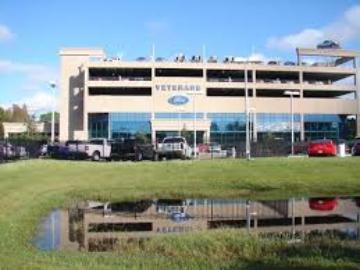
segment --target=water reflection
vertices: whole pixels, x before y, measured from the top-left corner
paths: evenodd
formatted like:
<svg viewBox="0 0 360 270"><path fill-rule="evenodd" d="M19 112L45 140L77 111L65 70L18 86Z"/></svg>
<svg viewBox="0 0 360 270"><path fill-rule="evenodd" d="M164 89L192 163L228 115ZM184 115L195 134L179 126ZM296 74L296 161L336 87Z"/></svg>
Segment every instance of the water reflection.
<svg viewBox="0 0 360 270"><path fill-rule="evenodd" d="M152 200L144 200L133 202L118 202L114 203L90 201L80 203L67 210L57 210L51 213L42 223L38 234L34 241L36 246L43 250L52 250L56 249L69 250L106 251L115 249L119 240L132 241L141 241L156 234L175 234L227 227L236 228L256 233L276 234L283 233L291 234L295 237L303 237L308 234L314 234L329 231L352 238L359 238L359 198L312 198L310 199L298 199L263 201L252 201L241 199L195 199L173 200L166 199Z"/></svg>

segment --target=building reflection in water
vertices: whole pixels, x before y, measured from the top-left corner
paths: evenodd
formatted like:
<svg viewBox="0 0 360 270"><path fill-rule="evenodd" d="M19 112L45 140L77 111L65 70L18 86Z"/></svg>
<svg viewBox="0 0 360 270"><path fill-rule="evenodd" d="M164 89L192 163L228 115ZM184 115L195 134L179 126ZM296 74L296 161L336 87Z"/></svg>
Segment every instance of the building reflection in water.
<svg viewBox="0 0 360 270"><path fill-rule="evenodd" d="M241 199L193 199L175 200L171 199L143 200L132 202L125 202L107 203L91 201L80 203L67 210L57 210L53 212L42 223L38 234L34 241L36 246L42 250L74 250L105 251L114 249L119 240L134 241L142 240L158 234L180 234L192 231L201 231L222 228L236 228L254 233L262 233L289 234L297 238L301 238L312 232L334 231L349 236L358 238L359 232L360 199L356 198L313 198L311 199L301 199L252 201Z"/></svg>

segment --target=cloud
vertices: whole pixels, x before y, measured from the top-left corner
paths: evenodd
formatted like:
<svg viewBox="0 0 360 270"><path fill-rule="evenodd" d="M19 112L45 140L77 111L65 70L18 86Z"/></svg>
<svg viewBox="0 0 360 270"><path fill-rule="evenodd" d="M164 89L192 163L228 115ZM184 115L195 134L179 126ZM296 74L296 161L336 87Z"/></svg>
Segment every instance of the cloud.
<svg viewBox="0 0 360 270"><path fill-rule="evenodd" d="M333 39L338 41L342 43L346 43L350 41L355 39L360 38L360 4L352 7L345 11L341 18L331 23L320 28L311 28L305 29L297 33L292 34L280 37L272 37L268 39L267 43L267 47L272 48L283 50L288 50L293 49L299 47L315 47L319 43L326 39Z"/></svg>
<svg viewBox="0 0 360 270"><path fill-rule="evenodd" d="M48 92L43 91L39 91L34 94L29 96L22 99L16 100L10 103L1 105L1 107L6 108L11 108L12 104L17 104L21 106L21 105L25 104L27 107L29 112L33 114L36 114L44 112L48 112L52 110L52 109L54 105L56 110L58 107L57 100L52 94L49 90Z"/></svg>
<svg viewBox="0 0 360 270"><path fill-rule="evenodd" d="M9 75L15 75L23 84L17 89L12 90L23 94L23 98L16 100L10 100L1 107L9 108L13 104L20 104L18 105L26 104L30 112L37 114L41 112L46 112L52 109L54 98L49 88L48 81L57 81L58 73L56 69L52 66L37 64L32 64L0 59L0 76Z"/></svg>
<svg viewBox="0 0 360 270"><path fill-rule="evenodd" d="M23 74L29 81L34 82L47 82L50 80L54 80L58 77L57 72L53 67L44 65L36 64L30 64L5 60L0 60L0 74Z"/></svg>
<svg viewBox="0 0 360 270"><path fill-rule="evenodd" d="M248 56L244 57L245 56L236 57L236 60L239 61L258 61L267 62L271 60L281 60L278 58L270 58L261 53L252 53Z"/></svg>
<svg viewBox="0 0 360 270"><path fill-rule="evenodd" d="M8 41L14 38L14 36L15 36L7 26L0 24L0 42Z"/></svg>

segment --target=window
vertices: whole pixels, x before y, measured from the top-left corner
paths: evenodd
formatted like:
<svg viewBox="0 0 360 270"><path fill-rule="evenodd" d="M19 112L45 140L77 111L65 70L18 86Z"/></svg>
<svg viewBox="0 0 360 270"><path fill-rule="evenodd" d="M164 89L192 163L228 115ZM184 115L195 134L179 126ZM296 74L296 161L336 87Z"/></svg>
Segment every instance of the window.
<svg viewBox="0 0 360 270"><path fill-rule="evenodd" d="M151 79L151 69L137 68L89 68L89 80L93 80L116 81L128 80L132 81L150 81Z"/></svg>
<svg viewBox="0 0 360 270"><path fill-rule="evenodd" d="M346 127L347 117L346 115L326 114L305 114L304 117L304 124L305 136L307 140L324 139L332 139L336 140L340 138L347 138L348 131Z"/></svg>
<svg viewBox="0 0 360 270"><path fill-rule="evenodd" d="M245 91L244 89L234 88L207 88L207 96L211 96L230 97L244 97L245 95ZM252 96L252 89L248 89L248 96Z"/></svg>
<svg viewBox="0 0 360 270"><path fill-rule="evenodd" d="M207 81L210 82L244 82L245 73L244 70L207 70ZM252 80L252 72L248 70L248 81L251 82Z"/></svg>
<svg viewBox="0 0 360 270"><path fill-rule="evenodd" d="M140 134L144 135L149 138L151 137L151 122L150 124L151 117L151 113L110 113L110 134L112 139L119 138L129 138Z"/></svg>
<svg viewBox="0 0 360 270"><path fill-rule="evenodd" d="M166 68L159 68L155 70L155 75L159 77L203 77L203 70L201 69L184 69Z"/></svg>
<svg viewBox="0 0 360 270"><path fill-rule="evenodd" d="M152 91L150 87L89 87L89 95L92 96L104 95L117 96L151 96Z"/></svg>
<svg viewBox="0 0 360 270"><path fill-rule="evenodd" d="M88 116L88 120L89 138L108 138L108 129L109 117L107 113L90 113Z"/></svg>
<svg viewBox="0 0 360 270"><path fill-rule="evenodd" d="M245 131L246 127L245 114L243 113L208 113L208 117L211 121L210 132L210 138L211 142L217 142L223 145L232 145L236 144L245 139Z"/></svg>

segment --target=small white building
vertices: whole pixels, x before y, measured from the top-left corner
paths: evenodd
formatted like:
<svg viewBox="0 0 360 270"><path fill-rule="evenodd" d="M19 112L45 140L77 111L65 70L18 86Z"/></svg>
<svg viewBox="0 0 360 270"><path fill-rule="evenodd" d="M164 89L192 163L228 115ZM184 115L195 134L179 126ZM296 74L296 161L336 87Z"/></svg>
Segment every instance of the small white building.
<svg viewBox="0 0 360 270"><path fill-rule="evenodd" d="M4 138L8 138L12 134L17 134L26 133L28 130L28 124L23 122L4 122L3 124L4 134ZM49 122L36 122L34 126L35 128L36 133L47 135L51 135L51 123ZM55 127L55 133L57 136L58 132L58 124L56 124Z"/></svg>

